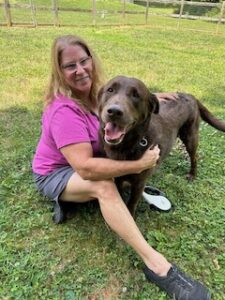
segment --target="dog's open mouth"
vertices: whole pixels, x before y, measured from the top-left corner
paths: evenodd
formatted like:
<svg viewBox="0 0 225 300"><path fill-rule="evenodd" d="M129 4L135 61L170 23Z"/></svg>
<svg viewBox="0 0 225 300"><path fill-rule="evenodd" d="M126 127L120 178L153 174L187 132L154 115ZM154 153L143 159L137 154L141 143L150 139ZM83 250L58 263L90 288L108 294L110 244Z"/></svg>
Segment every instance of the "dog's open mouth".
<svg viewBox="0 0 225 300"><path fill-rule="evenodd" d="M118 125L116 123L112 122L107 122L104 129L105 133L104 138L106 143L112 145L116 145L122 142L123 139L126 133L126 128Z"/></svg>

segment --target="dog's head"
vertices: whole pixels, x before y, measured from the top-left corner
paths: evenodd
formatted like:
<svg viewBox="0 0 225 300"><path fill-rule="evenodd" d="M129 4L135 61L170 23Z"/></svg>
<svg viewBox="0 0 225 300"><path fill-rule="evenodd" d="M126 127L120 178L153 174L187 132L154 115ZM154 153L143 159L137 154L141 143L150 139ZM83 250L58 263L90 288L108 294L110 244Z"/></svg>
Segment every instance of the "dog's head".
<svg viewBox="0 0 225 300"><path fill-rule="evenodd" d="M131 78L123 76L117 76L109 81L108 83L101 88L98 95L99 101L99 114L101 126L101 130L103 131L104 139L107 144L114 145L120 144L123 140L126 134L132 130L136 126L150 120L151 113L158 113L159 109L159 103L155 95L150 93L148 89L143 82L135 78Z"/></svg>

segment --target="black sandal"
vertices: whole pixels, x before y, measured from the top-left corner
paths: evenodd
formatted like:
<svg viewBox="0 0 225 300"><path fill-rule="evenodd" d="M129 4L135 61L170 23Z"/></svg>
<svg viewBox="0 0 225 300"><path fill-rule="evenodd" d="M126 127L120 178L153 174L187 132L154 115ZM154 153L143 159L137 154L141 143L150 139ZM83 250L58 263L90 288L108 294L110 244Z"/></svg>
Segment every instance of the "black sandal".
<svg viewBox="0 0 225 300"><path fill-rule="evenodd" d="M53 205L53 215L52 219L55 224L59 224L63 223L66 219L66 212L63 208L60 202L59 201L55 201Z"/></svg>

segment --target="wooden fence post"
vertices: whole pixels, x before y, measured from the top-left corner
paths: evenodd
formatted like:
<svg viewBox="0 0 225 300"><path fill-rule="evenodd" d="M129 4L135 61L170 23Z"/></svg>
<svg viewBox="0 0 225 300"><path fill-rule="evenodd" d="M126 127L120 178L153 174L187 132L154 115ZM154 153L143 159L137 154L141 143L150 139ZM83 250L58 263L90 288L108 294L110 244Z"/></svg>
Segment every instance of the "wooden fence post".
<svg viewBox="0 0 225 300"><path fill-rule="evenodd" d="M92 14L93 16L93 25L96 25L96 0L93 0Z"/></svg>
<svg viewBox="0 0 225 300"><path fill-rule="evenodd" d="M184 8L184 1L186 0L181 0L181 5L179 15L178 28L180 27L180 20L182 16Z"/></svg>
<svg viewBox="0 0 225 300"><path fill-rule="evenodd" d="M30 4L32 17L33 23L34 26L37 27L36 11L36 8L34 3L33 0L30 0Z"/></svg>
<svg viewBox="0 0 225 300"><path fill-rule="evenodd" d="M12 23L10 9L10 5L8 0L4 0L5 18L6 16L7 26L11 27L9 26L12 26Z"/></svg>
<svg viewBox="0 0 225 300"><path fill-rule="evenodd" d="M121 1L123 2L123 6L122 13L123 19L125 19L125 13L126 3L125 5L126 1L125 0Z"/></svg>
<svg viewBox="0 0 225 300"><path fill-rule="evenodd" d="M149 0L147 0L146 3L146 7L145 18L145 22L147 26L148 17L149 5Z"/></svg>
<svg viewBox="0 0 225 300"><path fill-rule="evenodd" d="M58 1L56 0L52 0L53 11L54 17L54 26L59 26L58 11Z"/></svg>
<svg viewBox="0 0 225 300"><path fill-rule="evenodd" d="M184 5L184 0L181 0L181 5L180 9L179 18L181 18L183 13Z"/></svg>
<svg viewBox="0 0 225 300"><path fill-rule="evenodd" d="M223 22L222 21L225 9L225 1L223 1L222 4L220 13L220 17L219 17L216 30L216 34L218 34L219 29L219 25Z"/></svg>

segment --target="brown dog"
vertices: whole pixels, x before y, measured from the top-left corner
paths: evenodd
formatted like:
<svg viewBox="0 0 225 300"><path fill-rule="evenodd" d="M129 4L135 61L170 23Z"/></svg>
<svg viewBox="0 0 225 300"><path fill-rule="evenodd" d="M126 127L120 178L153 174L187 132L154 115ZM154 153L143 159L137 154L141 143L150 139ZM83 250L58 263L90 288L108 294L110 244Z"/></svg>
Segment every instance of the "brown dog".
<svg viewBox="0 0 225 300"><path fill-rule="evenodd" d="M178 136L182 140L190 157L191 165L189 173L189 179L193 179L196 175L197 163L196 154L198 143L198 135L200 118L218 130L225 132L225 123L216 118L196 99L192 95L181 93L177 93L177 99L158 101L155 95L150 93L147 87L138 79L121 76L117 76L108 82L99 92L100 105L99 106L99 112L101 127L101 134L105 151L107 156L113 159L120 160L135 160L141 157L145 150L151 146L158 144L160 149L160 155L159 164L169 154ZM116 179L120 193L122 190L122 183L127 180L131 185L131 192L128 207L132 215L134 216L137 204L142 194L146 179L153 171L152 169L138 174L134 174L121 177Z"/></svg>

